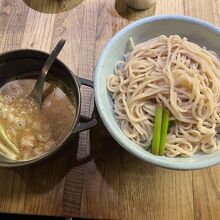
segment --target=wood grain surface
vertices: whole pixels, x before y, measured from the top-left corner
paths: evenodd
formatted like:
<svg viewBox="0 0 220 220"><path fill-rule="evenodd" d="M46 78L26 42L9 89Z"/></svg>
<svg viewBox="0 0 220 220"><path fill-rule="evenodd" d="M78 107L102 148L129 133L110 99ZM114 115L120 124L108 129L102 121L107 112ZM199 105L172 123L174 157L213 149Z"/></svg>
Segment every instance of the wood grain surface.
<svg viewBox="0 0 220 220"><path fill-rule="evenodd" d="M220 219L220 166L196 171L175 171L163 169L138 160L120 147L108 133L99 119L99 124L89 132L83 132L65 145L63 149L49 159L32 166L12 169L0 168L0 212L45 215L83 217L101 219L153 219L158 220L175 219L194 219L199 220ZM21 48L34 48L49 52L61 37L66 39L66 45L58 57L77 75L91 79L96 63L103 48L110 38L124 26L138 19L152 15L165 14L171 14L188 15L205 20L220 27L220 0L160 0L148 10L142 11L136 11L127 7L123 0L23 0L0 0L0 52ZM88 116L91 112L92 91L87 88L82 88L83 101L82 114Z"/></svg>

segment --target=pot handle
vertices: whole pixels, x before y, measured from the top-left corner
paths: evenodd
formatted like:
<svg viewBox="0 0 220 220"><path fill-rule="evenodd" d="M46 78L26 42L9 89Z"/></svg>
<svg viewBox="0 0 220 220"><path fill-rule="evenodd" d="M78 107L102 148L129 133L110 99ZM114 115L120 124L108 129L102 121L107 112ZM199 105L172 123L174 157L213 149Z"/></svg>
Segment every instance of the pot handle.
<svg viewBox="0 0 220 220"><path fill-rule="evenodd" d="M73 132L74 134L82 131L87 130L93 127L97 124L97 119L95 118L94 109L91 117L91 118L85 116L81 116L79 117L79 121L75 128L74 128ZM84 78L78 77L78 80L81 87L83 85L93 88L93 81L89 80Z"/></svg>

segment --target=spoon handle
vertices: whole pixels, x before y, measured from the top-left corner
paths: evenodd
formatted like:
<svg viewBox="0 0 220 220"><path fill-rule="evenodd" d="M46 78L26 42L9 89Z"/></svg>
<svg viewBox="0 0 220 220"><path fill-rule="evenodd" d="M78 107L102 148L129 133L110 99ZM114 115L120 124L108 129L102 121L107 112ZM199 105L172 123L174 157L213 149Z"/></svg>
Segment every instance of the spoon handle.
<svg viewBox="0 0 220 220"><path fill-rule="evenodd" d="M65 41L66 40L62 39L57 43L56 47L55 47L46 61L41 71L41 73L45 75L46 76L48 72L56 58L63 47L65 43Z"/></svg>
<svg viewBox="0 0 220 220"><path fill-rule="evenodd" d="M47 59L42 69L41 68L41 73L40 73L33 89L31 93L30 92L30 96L36 100L38 102L39 106L41 106L42 100L42 94L44 82L47 74L52 65L59 53L63 47L65 43L65 40L63 39L61 39L51 53Z"/></svg>

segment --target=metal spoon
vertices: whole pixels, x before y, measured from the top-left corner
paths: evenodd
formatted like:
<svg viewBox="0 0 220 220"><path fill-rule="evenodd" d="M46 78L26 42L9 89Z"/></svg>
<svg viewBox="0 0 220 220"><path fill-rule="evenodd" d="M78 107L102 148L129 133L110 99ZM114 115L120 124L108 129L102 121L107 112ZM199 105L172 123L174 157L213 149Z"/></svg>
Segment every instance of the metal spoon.
<svg viewBox="0 0 220 220"><path fill-rule="evenodd" d="M63 39L61 39L51 53L47 59L43 67L42 68L37 80L33 89L29 95L29 97L32 97L39 105L41 108L42 100L42 95L44 82L47 74L52 65L59 53L63 47L65 43L65 40Z"/></svg>

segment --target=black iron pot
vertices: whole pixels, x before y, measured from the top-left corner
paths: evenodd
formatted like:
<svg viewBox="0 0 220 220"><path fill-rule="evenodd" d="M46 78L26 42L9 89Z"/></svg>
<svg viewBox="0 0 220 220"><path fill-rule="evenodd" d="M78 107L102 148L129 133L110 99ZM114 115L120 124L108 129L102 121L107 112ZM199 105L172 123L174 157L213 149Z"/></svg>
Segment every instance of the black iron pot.
<svg viewBox="0 0 220 220"><path fill-rule="evenodd" d="M80 91L81 84L93 88L93 82L87 79L81 78L73 74L71 70L62 62L59 60L57 58L47 76L48 81L58 82L62 82L66 89L68 89L74 98L76 102L76 113L75 118L72 124L71 128L65 137L61 140L59 144L47 153L39 157L26 161L15 161L8 159L4 157L0 157L0 166L10 167L21 166L32 164L47 158L61 148L68 138L77 133L91 128L96 125L97 121L94 117L90 118L80 116L81 105L82 99ZM36 78L38 77L33 75L33 72L39 72L48 56L48 54L44 52L36 50L24 49L26 50L18 50L4 53L0 55L0 86L1 86L10 81L22 78Z"/></svg>

